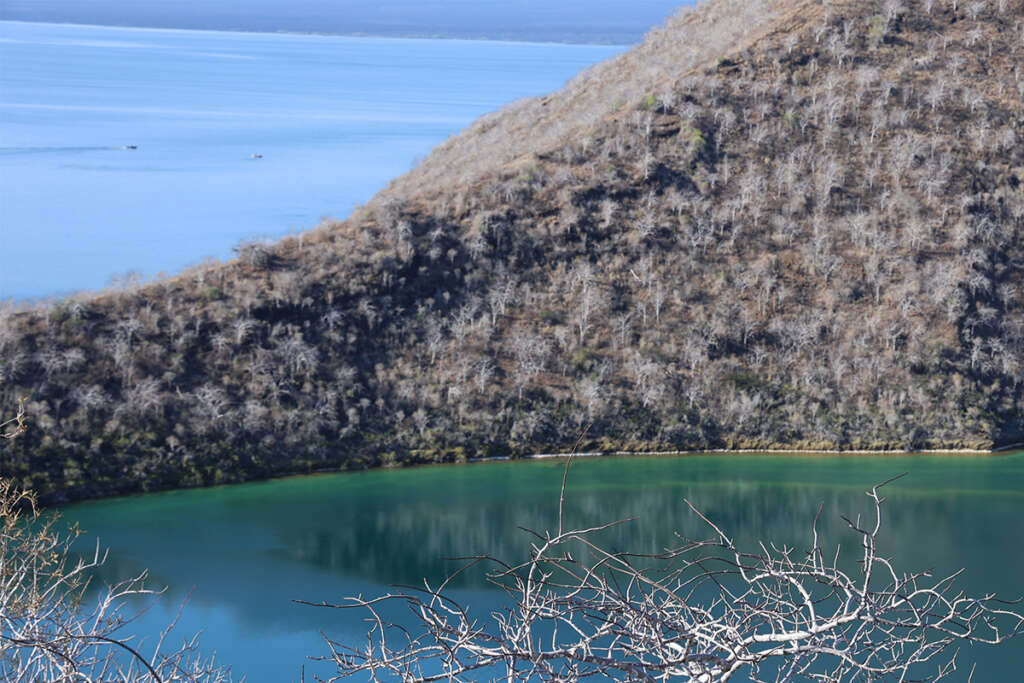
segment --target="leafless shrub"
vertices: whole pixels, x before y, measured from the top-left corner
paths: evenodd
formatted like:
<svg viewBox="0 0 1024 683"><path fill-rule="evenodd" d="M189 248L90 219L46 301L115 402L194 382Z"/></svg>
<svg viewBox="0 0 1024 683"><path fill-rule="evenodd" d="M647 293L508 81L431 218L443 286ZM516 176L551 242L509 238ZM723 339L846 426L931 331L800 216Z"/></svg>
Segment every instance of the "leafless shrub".
<svg viewBox="0 0 1024 683"><path fill-rule="evenodd" d="M886 21L891 22L895 20L899 15L906 12L906 7L898 0L886 0L883 10Z"/></svg>
<svg viewBox="0 0 1024 683"><path fill-rule="evenodd" d="M595 536L622 521L585 529L564 530L560 501L558 532L529 532L534 538L529 559L513 563L485 556L472 559L469 566L483 562L496 566L489 579L509 596L512 606L493 614L493 623L483 624L445 593L451 578L439 584L369 599L353 597L340 604L314 603L325 608L362 608L370 613L368 641L357 648L327 639L330 655L322 658L339 667L335 680L358 673L410 682L443 680L576 681L598 676L625 681L676 680L715 683L744 673L759 681L860 681L888 679L937 681L948 678L958 668L956 646L966 643L1001 643L1023 630L1024 618L994 596L968 598L954 586L961 571L937 581L927 572L902 572L878 551L884 498L878 493L887 481L869 491L875 519L843 518L860 546L858 568L850 571L840 561L839 548L826 548L818 534L816 517L807 551L763 541L752 553L739 549L730 537L687 500L688 507L708 526L712 537L706 540L682 539L681 546L652 557L604 549ZM394 601L406 603L419 624L414 632L385 621L379 606Z"/></svg>
<svg viewBox="0 0 1024 683"><path fill-rule="evenodd" d="M27 427L26 412L23 398L19 403L18 411L15 417L0 423L0 438L7 439L12 439L18 437L26 431Z"/></svg>
<svg viewBox="0 0 1024 683"><path fill-rule="evenodd" d="M127 605L129 598L156 594L146 586L146 573L108 588L91 607L84 600L90 574L104 562L106 556L98 547L90 554L77 560L70 550L78 532L60 532L55 517L45 517L36 512L34 497L13 487L10 482L0 481L0 644L0 679L10 683L100 683L226 683L231 680L230 672L199 654L197 637L190 637L177 646L170 645L173 622L150 644L142 643L128 631L135 614Z"/></svg>
<svg viewBox="0 0 1024 683"><path fill-rule="evenodd" d="M104 407L110 403L110 397L103 390L100 386L94 384L87 386L79 387L74 390L71 395L73 400L82 408L87 411L95 410Z"/></svg>
<svg viewBox="0 0 1024 683"><path fill-rule="evenodd" d="M124 391L124 401L121 405L126 413L142 416L152 414L158 414L162 411L163 401L160 382L152 378L146 378L137 382L131 387Z"/></svg>
<svg viewBox="0 0 1024 683"><path fill-rule="evenodd" d="M549 345L542 337L529 333L519 332L510 336L509 345L516 362L516 371L512 377L521 399L523 388L545 369L551 352Z"/></svg>
<svg viewBox="0 0 1024 683"><path fill-rule="evenodd" d="M267 241L261 240L249 240L242 242L233 248L233 252L238 256L240 262L245 265L253 268L262 269L267 268L272 264L273 256L271 250L271 246Z"/></svg>

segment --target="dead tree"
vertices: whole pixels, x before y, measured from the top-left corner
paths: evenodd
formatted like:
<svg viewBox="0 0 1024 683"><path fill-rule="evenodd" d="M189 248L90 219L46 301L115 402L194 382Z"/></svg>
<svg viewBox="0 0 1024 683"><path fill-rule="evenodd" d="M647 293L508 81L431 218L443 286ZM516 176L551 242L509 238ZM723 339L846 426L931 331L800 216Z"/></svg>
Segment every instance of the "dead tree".
<svg viewBox="0 0 1024 683"><path fill-rule="evenodd" d="M844 518L857 543L857 563L842 561L838 547L826 549L819 537L816 516L808 548L802 551L764 541L751 551L740 550L728 535L687 501L712 534L708 540L683 539L680 546L655 557L607 551L594 538L601 531L624 521L587 529L562 530L561 506L557 533L535 533L529 559L515 565L484 556L471 561L494 563L489 579L507 593L510 606L483 621L445 595L450 578L436 588L408 589L372 599L353 597L340 604L317 603L322 607L366 609L370 626L366 642L358 647L327 640L331 655L321 658L337 665L335 680L355 674L370 675L373 680L430 681L573 681L594 678L628 681L677 681L715 683L738 679L760 681L935 681L947 678L958 667L956 648L965 643L1001 643L1021 631L1024 618L996 596L967 597L954 586L960 572L935 581L928 572L903 572L878 552L877 541L883 525L882 483L867 493L874 505L873 519ZM379 607L392 600L407 604L415 618L415 628L386 623Z"/></svg>
<svg viewBox="0 0 1024 683"><path fill-rule="evenodd" d="M19 436L25 432L27 428L27 421L24 403L24 398L19 403L18 411L15 417L0 423L0 438L5 439L13 439Z"/></svg>

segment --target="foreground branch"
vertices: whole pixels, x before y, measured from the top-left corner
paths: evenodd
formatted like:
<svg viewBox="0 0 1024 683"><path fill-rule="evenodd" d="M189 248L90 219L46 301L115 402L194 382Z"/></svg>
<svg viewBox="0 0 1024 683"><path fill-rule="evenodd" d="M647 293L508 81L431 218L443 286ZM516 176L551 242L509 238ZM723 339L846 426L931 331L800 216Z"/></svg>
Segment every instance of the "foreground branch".
<svg viewBox="0 0 1024 683"><path fill-rule="evenodd" d="M960 572L935 581L928 572L903 572L878 552L877 541L884 522L882 489L890 480L870 490L874 519L844 519L858 541L857 563L841 563L839 547L825 553L814 519L809 549L802 551L764 541L752 552L739 549L728 535L687 501L713 534L708 540L682 539L682 545L656 557L606 551L593 539L604 527L563 531L553 536L537 534L528 560L514 566L490 557L473 558L473 563L488 561L496 567L489 579L507 593L510 606L482 622L445 595L448 581L436 588L410 589L372 599L350 598L341 604L318 603L320 607L364 609L371 625L365 644L357 648L327 639L330 654L322 658L337 665L335 680L355 674L370 674L374 680L430 681L525 680L574 681L596 676L628 681L680 680L695 683L717 683L745 677L755 681L939 681L957 670L957 646L966 643L1000 644L1024 629L1024 617L996 596L968 597L954 587ZM411 630L384 620L380 607L395 600L409 606L416 626Z"/></svg>
<svg viewBox="0 0 1024 683"><path fill-rule="evenodd" d="M32 495L15 489L10 483L0 479L0 679L7 683L198 683L229 683L229 672L201 654L195 636L170 646L171 623L153 642L141 640L128 629L140 612L129 608L129 599L155 594L146 587L147 573L108 587L93 604L86 604L85 595L91 575L107 558L97 545L89 555L76 559L70 547L79 534L58 531L55 518L38 515Z"/></svg>

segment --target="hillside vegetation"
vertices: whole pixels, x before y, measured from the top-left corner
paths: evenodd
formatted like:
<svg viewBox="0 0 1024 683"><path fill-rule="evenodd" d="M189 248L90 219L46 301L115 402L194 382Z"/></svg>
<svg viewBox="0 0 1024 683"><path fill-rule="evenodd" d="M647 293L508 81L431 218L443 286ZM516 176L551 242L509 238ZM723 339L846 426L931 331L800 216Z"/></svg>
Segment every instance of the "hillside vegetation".
<svg viewBox="0 0 1024 683"><path fill-rule="evenodd" d="M5 314L0 321L0 406L24 397L33 424L26 437L0 445L0 472L54 499L228 481L287 472L450 460L566 449L588 425L586 449L806 448L875 449L987 448L1021 439L1024 368L1024 143L1024 2L1017 0L766 1L712 0L651 33L637 49L578 77L559 93L510 106L479 121L343 222L331 222L275 244L242 243L236 261L204 265L162 282Z"/></svg>

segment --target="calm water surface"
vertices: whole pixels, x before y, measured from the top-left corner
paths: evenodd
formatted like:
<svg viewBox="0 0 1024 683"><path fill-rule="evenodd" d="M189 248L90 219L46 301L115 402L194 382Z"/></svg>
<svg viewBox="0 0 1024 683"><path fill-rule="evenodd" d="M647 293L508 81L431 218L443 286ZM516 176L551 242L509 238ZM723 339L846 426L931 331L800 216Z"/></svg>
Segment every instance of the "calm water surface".
<svg viewBox="0 0 1024 683"><path fill-rule="evenodd" d="M149 275L178 269L209 256L224 258L241 238L282 235L315 226L323 216L342 218L436 145L483 114L517 98L553 91L583 68L622 50L616 47L440 40L414 40L134 29L0 22L0 235L6 254L0 273L0 298L39 296L106 285L111 275L135 269Z"/></svg>
<svg viewBox="0 0 1024 683"><path fill-rule="evenodd" d="M485 553L505 558L524 558L529 539L516 526L539 530L555 528L563 461L527 461L299 477L237 486L165 493L82 504L64 509L64 515L90 532L86 544L98 537L112 549L104 580L124 578L148 566L156 582L170 587L163 601L147 615L139 628L155 630L169 619L189 590L195 589L181 626L184 632L204 629L203 644L254 683L295 681L307 655L324 653L318 632L355 644L365 632L359 614L297 606L291 599L336 600L351 594L376 595L394 584L420 584L425 577L438 581L454 565L443 558ZM694 456L671 458L612 458L579 460L572 464L566 510L568 524L586 525L627 517L638 519L605 538L610 547L653 552L673 543L672 531L703 538L708 535L681 501L687 497L744 545L762 537L804 545L818 503L825 502L822 527L826 540L855 545L838 516L869 511L863 492L873 484L905 471L911 474L890 488L883 548L905 569L935 568L938 574L966 567L965 588L976 593L991 591L1015 598L1024 588L1024 545L1018 521L1024 517L1024 453L987 457L935 457ZM1002 648L980 648L969 654L979 660L976 682L1016 681L1024 667L1024 639ZM468 575L457 584L457 595L481 614L501 603L480 573ZM306 661L307 675L318 665Z"/></svg>
<svg viewBox="0 0 1024 683"><path fill-rule="evenodd" d="M621 43L635 42L644 33L691 0L560 0L510 2L503 0L378 0L361 2L330 0L215 0L156 0L129 2L125 0L1 0L0 19L47 22L226 30L382 35L507 38L513 40Z"/></svg>

